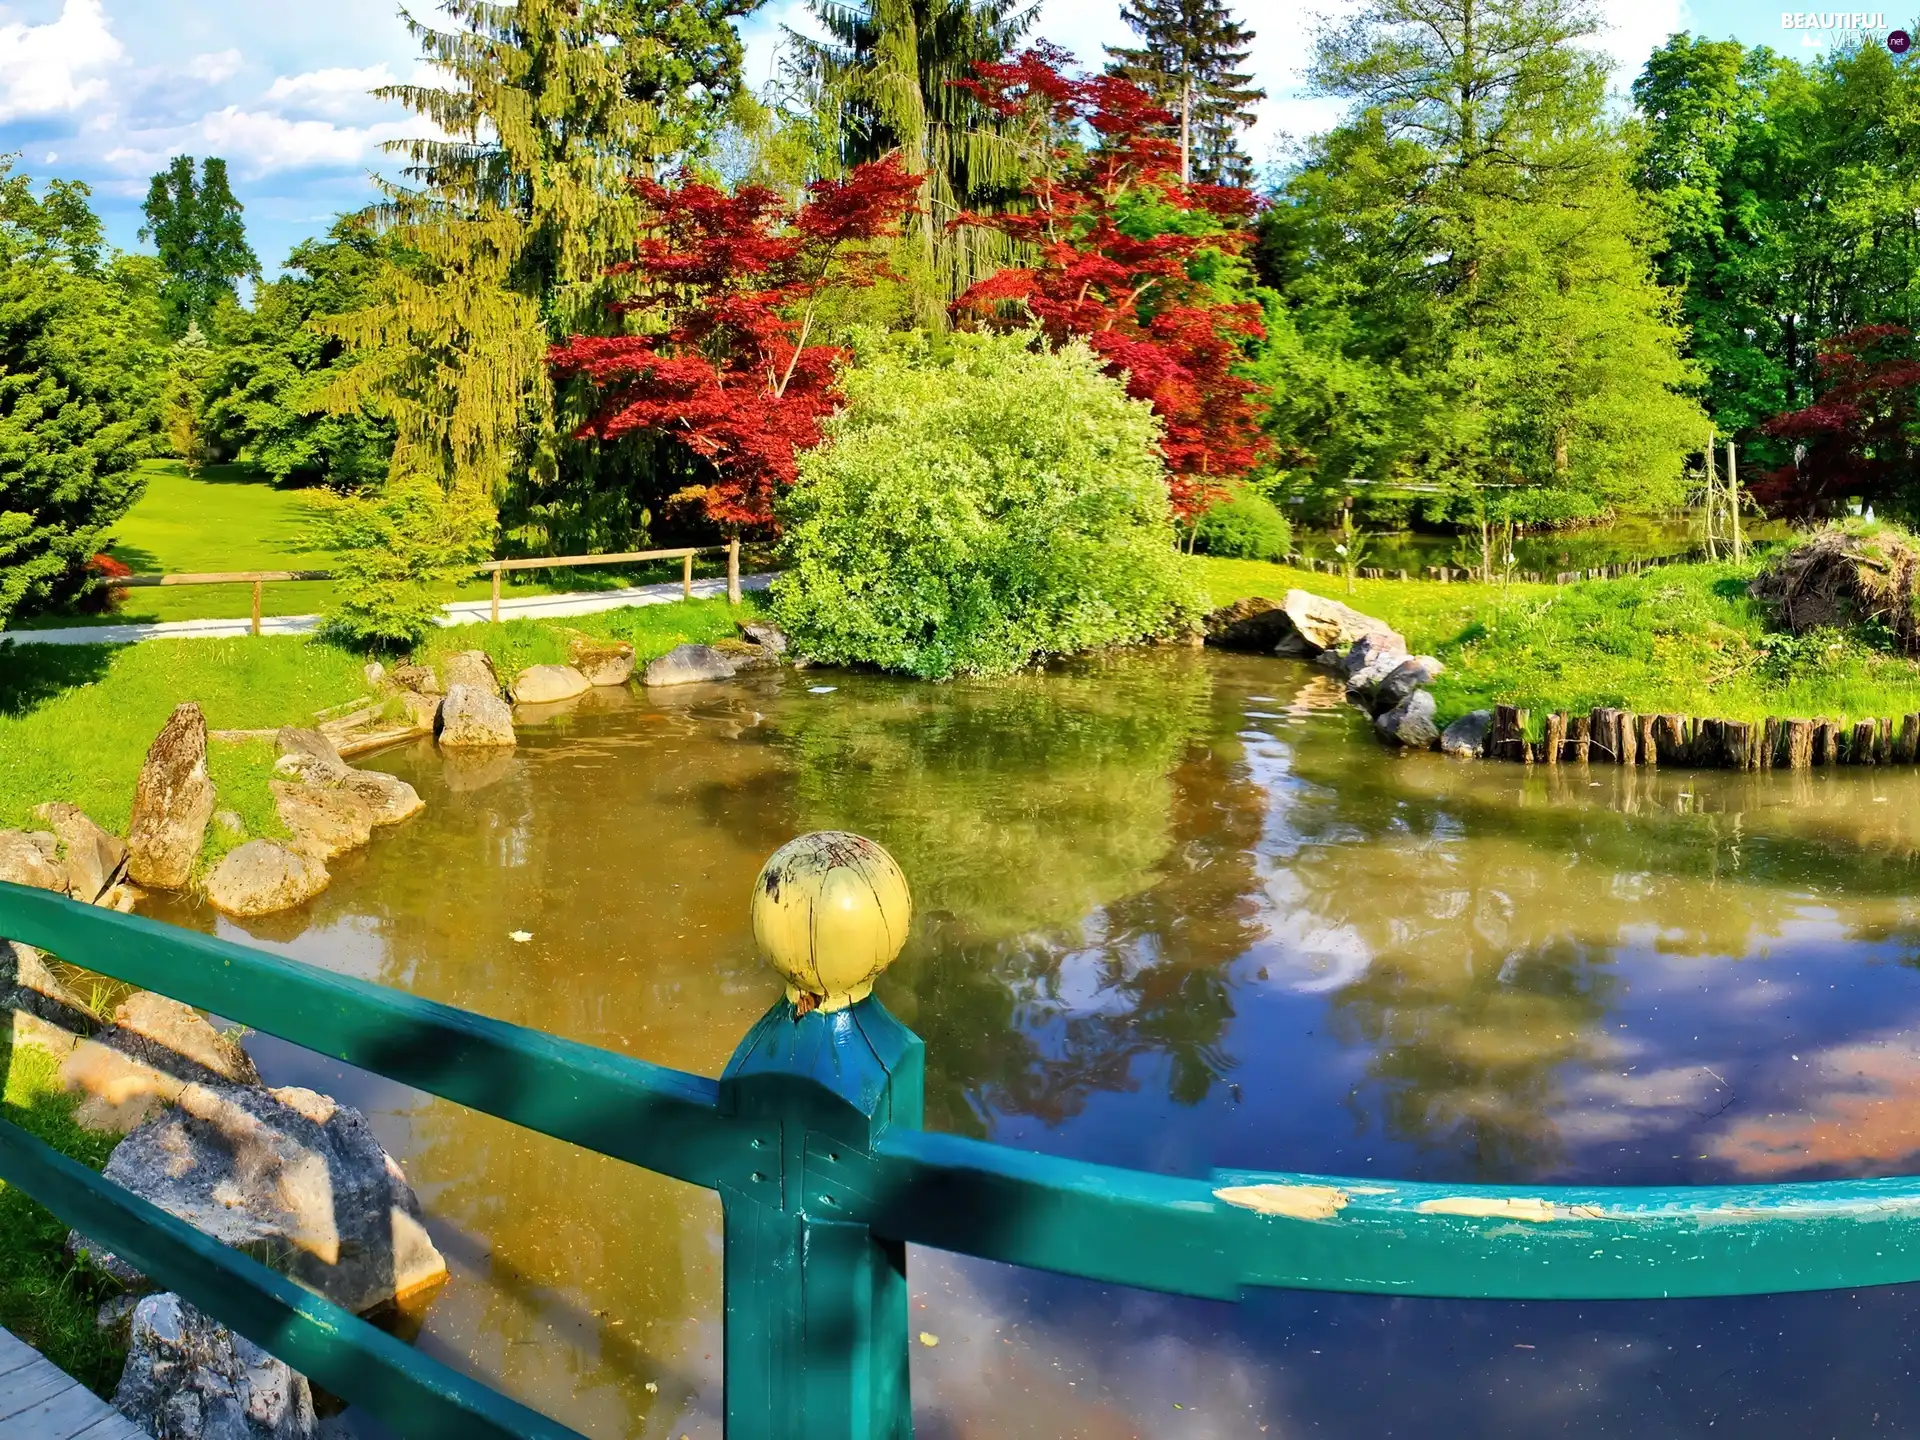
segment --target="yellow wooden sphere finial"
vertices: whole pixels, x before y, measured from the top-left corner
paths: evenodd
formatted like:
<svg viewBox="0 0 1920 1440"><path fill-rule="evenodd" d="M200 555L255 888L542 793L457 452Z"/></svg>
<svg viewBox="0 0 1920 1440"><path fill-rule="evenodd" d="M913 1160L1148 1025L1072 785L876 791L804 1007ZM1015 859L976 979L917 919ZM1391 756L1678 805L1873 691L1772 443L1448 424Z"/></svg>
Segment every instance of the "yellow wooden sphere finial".
<svg viewBox="0 0 1920 1440"><path fill-rule="evenodd" d="M875 842L848 832L825 831L799 836L771 855L756 880L752 903L753 929L760 954L788 981L787 996L803 1014L813 1008L835 1011L869 996L876 977L893 961L906 941L912 906L906 880L895 860Z"/></svg>

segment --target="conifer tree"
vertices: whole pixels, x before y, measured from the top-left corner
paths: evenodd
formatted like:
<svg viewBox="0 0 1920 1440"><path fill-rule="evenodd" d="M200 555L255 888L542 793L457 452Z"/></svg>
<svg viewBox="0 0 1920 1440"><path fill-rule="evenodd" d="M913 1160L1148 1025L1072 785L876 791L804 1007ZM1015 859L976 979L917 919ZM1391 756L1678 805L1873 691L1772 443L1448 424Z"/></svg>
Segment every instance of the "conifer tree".
<svg viewBox="0 0 1920 1440"><path fill-rule="evenodd" d="M246 242L242 208L231 189L224 159L207 156L196 174L193 156L175 156L166 170L153 175L143 209L147 222L139 232L142 239L153 241L167 275L159 293L171 336L183 337L191 326L208 327L221 300L236 300L238 280L259 276L259 263Z"/></svg>
<svg viewBox="0 0 1920 1440"><path fill-rule="evenodd" d="M1253 124L1252 106L1265 96L1245 70L1254 34L1238 22L1224 0L1124 0L1121 16L1142 40L1137 47L1108 47L1109 71L1144 88L1158 105L1172 113L1179 127L1182 181L1242 186L1251 182L1252 166L1238 144L1238 133Z"/></svg>

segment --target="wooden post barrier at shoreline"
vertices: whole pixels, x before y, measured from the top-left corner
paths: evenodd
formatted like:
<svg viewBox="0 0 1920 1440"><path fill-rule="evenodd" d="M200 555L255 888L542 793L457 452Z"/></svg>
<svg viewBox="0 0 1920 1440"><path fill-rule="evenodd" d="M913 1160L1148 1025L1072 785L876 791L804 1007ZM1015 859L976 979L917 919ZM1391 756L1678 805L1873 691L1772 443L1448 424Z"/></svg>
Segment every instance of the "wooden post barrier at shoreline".
<svg viewBox="0 0 1920 1440"><path fill-rule="evenodd" d="M1489 758L1529 764L1606 764L1633 767L1668 765L1749 771L1776 769L1804 770L1818 767L1912 765L1920 762L1920 713L1858 719L1769 717L1759 721L1639 713L1612 707L1595 707L1585 715L1557 711L1545 715L1539 741L1530 739L1529 710L1498 704L1483 752Z"/></svg>

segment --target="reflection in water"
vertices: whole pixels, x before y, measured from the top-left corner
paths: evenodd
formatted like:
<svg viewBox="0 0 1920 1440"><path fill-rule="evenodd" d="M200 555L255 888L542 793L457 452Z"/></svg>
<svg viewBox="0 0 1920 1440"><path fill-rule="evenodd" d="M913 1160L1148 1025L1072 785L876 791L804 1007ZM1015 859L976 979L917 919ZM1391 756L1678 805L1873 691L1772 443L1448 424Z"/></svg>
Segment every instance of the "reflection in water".
<svg viewBox="0 0 1920 1440"><path fill-rule="evenodd" d="M1919 1152L1920 920L1910 899L1920 847L1920 772L1738 775L1469 765L1384 753L1323 672L1290 662L1169 650L1106 657L1002 682L928 686L843 674L825 696L788 674L647 696L605 691L531 721L515 754L453 766L426 745L380 758L429 799L428 813L347 862L311 910L246 929L189 908L162 911L419 994L709 1075L780 988L753 959L745 896L764 856L801 829L851 827L889 846L915 889L916 932L880 994L928 1043L928 1124L1039 1149L1173 1173L1248 1166L1437 1179L1693 1182L1901 1171ZM1449 1433L1702 1433L1733 1420L1755 1435L1920 1430L1920 1409L1902 1389L1905 1291L1663 1306L1475 1305L1319 1295L1262 1295L1234 1308L1151 1297L915 1252L915 1325L942 1338L913 1357L922 1436L1352 1434L1436 1428ZM265 1072L361 1103L418 1186L454 1275L421 1344L594 1436L718 1435L718 1207L710 1197L254 1037Z"/></svg>

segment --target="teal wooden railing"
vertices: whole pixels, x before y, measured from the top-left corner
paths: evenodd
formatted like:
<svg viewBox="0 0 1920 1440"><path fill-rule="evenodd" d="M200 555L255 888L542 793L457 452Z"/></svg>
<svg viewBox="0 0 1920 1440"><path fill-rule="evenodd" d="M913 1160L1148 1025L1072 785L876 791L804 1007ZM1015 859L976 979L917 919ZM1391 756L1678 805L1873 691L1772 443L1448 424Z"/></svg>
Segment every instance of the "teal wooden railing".
<svg viewBox="0 0 1920 1440"><path fill-rule="evenodd" d="M1920 1281L1920 1177L1720 1188L1440 1186L1277 1172L1222 1172L1186 1179L1089 1164L922 1130L923 1046L869 991L904 936L904 885L893 903L871 843L842 835L795 842L770 861L755 894L757 934L790 990L746 1035L720 1079L690 1075L493 1020L207 936L0 883L0 935L483 1112L720 1193L724 1212L725 1414L730 1440L894 1440L911 1434L905 1245L913 1243L1104 1282L1227 1301L1260 1286L1436 1297L1590 1299L1739 1295ZM456 1373L0 1122L0 1176L191 1302L409 1437L564 1437L574 1432Z"/></svg>

